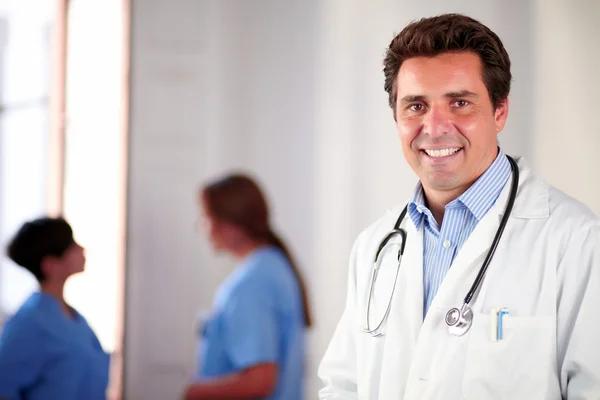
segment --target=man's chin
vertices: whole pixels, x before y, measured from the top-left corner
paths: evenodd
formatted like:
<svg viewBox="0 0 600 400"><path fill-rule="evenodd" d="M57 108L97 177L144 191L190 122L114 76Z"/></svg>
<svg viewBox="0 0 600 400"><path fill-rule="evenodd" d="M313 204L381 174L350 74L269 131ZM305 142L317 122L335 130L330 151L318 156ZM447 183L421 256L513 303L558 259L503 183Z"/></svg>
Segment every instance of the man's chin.
<svg viewBox="0 0 600 400"><path fill-rule="evenodd" d="M452 191L457 189L460 185L460 179L458 175L455 171L433 171L428 174L427 179L422 179L423 186L436 191Z"/></svg>

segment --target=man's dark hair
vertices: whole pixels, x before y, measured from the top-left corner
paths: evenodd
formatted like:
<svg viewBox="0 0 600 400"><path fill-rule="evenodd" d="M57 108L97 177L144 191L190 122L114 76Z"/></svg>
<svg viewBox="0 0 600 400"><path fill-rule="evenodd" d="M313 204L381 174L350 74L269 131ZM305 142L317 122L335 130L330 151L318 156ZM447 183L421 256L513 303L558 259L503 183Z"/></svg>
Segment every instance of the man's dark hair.
<svg viewBox="0 0 600 400"><path fill-rule="evenodd" d="M511 64L510 59L499 37L487 27L475 19L459 14L445 14L439 16L421 19L406 26L391 42L386 52L384 61L385 89L389 97L389 104L395 112L397 92L397 78L401 65L408 59L416 57L433 57L446 53L470 52L478 55L483 65L482 77L489 94L492 105L495 109L506 100L509 95L512 77L510 70Z"/></svg>
<svg viewBox="0 0 600 400"><path fill-rule="evenodd" d="M60 257L74 242L73 234L71 226L62 218L55 218L43 217L24 223L11 240L7 247L7 255L14 262L31 272L40 283L45 280L41 265L43 259L49 256Z"/></svg>

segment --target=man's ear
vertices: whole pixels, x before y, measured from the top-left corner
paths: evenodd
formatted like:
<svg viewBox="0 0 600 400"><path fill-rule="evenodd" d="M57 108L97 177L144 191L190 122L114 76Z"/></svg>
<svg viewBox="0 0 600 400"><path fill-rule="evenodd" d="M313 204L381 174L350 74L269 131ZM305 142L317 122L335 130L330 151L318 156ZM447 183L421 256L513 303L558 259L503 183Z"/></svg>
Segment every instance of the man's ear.
<svg viewBox="0 0 600 400"><path fill-rule="evenodd" d="M496 129L496 133L502 131L505 125L508 115L509 105L509 101L508 97L498 104L496 108L494 113Z"/></svg>

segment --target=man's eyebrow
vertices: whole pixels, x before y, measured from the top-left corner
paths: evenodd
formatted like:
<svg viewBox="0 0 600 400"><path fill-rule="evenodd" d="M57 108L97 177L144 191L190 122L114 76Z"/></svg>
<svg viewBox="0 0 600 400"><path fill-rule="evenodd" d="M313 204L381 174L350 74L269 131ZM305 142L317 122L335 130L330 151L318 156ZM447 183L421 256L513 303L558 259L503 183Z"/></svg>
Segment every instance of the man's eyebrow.
<svg viewBox="0 0 600 400"><path fill-rule="evenodd" d="M422 95L409 95L402 97L400 100L401 103L406 103L423 101L427 98L426 97Z"/></svg>
<svg viewBox="0 0 600 400"><path fill-rule="evenodd" d="M444 97L452 99L453 98L476 98L480 96L473 92L466 90L454 92L449 92L444 95ZM428 96L420 95L406 95L400 99L400 103L422 102L426 100Z"/></svg>
<svg viewBox="0 0 600 400"><path fill-rule="evenodd" d="M447 94L443 95L448 98L459 98L463 97L470 98L475 98L479 97L476 93L466 90L461 90L463 91L445 93Z"/></svg>

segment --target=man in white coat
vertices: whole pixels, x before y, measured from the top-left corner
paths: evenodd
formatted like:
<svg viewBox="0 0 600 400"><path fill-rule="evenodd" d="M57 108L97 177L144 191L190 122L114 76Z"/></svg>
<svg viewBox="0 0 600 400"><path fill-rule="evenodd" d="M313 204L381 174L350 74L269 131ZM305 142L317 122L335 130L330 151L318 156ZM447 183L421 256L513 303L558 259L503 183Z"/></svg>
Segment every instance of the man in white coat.
<svg viewBox="0 0 600 400"><path fill-rule="evenodd" d="M402 400L459 399L508 399L513 400L600 399L600 221L587 207L536 177L524 159L518 157L514 166L497 144L497 134L503 129L508 115L511 77L509 57L497 35L477 21L462 15L450 14L414 21L392 40L384 61L385 84L405 158L420 180L411 199L391 209L358 236L351 253L346 307L318 371L324 385L319 394L320 399ZM467 331L462 325L450 333L448 325L457 314L447 320L448 311L464 304L504 219L506 224L492 259L469 304L473 323ZM398 269L398 234L383 248L379 265L373 262L381 242L389 234L403 210L407 212L400 225L406 233L406 246ZM513 176L519 180L513 207L507 214ZM371 297L369 291L374 266L380 265Z"/></svg>

